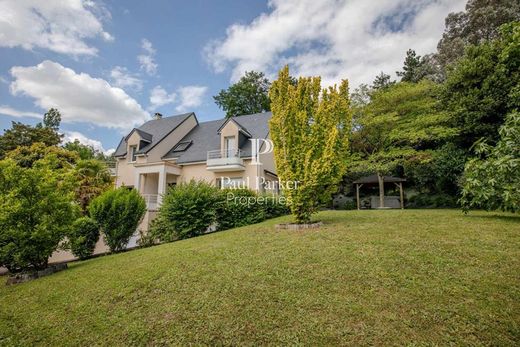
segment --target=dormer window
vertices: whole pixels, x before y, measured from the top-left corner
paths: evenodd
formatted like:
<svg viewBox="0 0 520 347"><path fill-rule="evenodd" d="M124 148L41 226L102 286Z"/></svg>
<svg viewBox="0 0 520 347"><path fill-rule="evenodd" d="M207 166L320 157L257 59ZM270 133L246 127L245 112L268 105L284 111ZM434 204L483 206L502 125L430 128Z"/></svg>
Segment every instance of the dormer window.
<svg viewBox="0 0 520 347"><path fill-rule="evenodd" d="M129 151L130 155L129 159L130 162L134 162L136 161L136 157L137 147L136 145L131 145L133 146L129 146Z"/></svg>
<svg viewBox="0 0 520 347"><path fill-rule="evenodd" d="M172 150L172 152L181 152L185 151L191 146L192 142L193 141L186 141L184 142L179 142Z"/></svg>

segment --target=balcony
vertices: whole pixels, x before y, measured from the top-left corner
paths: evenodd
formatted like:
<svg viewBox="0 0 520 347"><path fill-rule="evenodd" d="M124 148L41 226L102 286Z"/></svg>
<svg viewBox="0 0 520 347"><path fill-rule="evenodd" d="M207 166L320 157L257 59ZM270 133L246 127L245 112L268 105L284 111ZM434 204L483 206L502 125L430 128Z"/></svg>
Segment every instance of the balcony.
<svg viewBox="0 0 520 347"><path fill-rule="evenodd" d="M208 151L207 156L207 170L214 172L239 171L245 170L245 166L241 157L241 150L232 149L230 150L216 150Z"/></svg>

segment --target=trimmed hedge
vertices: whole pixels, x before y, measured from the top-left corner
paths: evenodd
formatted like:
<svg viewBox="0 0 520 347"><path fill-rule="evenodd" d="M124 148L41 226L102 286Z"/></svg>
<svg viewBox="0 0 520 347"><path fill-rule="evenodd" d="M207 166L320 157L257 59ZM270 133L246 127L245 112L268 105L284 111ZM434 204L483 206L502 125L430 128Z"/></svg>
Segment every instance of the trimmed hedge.
<svg viewBox="0 0 520 347"><path fill-rule="evenodd" d="M91 256L99 239L100 233L98 224L92 219L88 217L82 217L73 222L69 236L69 243L71 251L75 256L81 259L85 259Z"/></svg>
<svg viewBox="0 0 520 347"><path fill-rule="evenodd" d="M97 222L105 236L105 240L111 251L116 252L124 250L131 237L135 232L140 222L146 211L146 205L144 200L135 189L130 190L124 186L120 188L108 191L99 196L92 201L88 208L91 217Z"/></svg>
<svg viewBox="0 0 520 347"><path fill-rule="evenodd" d="M158 215L152 223L149 237L160 242L169 242L179 239L188 238L206 233L211 227L219 231L260 222L266 219L283 215L289 212L288 208L280 203L275 196L259 195L248 189L227 189L221 190L203 181L192 181L188 183L183 183L171 188L164 197Z"/></svg>

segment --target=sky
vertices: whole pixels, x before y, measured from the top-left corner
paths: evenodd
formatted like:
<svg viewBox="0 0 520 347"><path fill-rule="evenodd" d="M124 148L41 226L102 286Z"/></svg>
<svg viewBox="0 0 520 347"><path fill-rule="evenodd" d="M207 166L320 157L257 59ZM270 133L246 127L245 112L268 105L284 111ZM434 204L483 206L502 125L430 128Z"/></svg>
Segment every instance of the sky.
<svg viewBox="0 0 520 347"><path fill-rule="evenodd" d="M293 76L321 76L323 85L332 85L347 78L352 89L362 83L370 84L381 70L395 77L395 72L401 68L406 50L412 47L420 56L434 51L444 29L444 20L448 13L464 10L465 0L274 0L268 1L250 0L188 1L154 0L0 0L0 131L10 127L12 120L34 125L40 122L46 110L52 107L58 108L62 115L61 131L66 141L78 140L106 153L114 149L125 134L151 118L156 111L166 116L195 111L199 122L221 118L225 115L214 103L213 96L240 78L246 70L262 71L271 79L276 78L277 71L287 63Z"/></svg>

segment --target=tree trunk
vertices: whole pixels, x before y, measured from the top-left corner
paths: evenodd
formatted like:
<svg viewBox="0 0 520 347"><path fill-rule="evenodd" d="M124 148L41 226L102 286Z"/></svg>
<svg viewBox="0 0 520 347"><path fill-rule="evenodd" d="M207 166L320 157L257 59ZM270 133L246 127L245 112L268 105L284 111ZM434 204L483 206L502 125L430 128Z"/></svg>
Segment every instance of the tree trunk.
<svg viewBox="0 0 520 347"><path fill-rule="evenodd" d="M380 203L379 207L382 208L384 207L384 177L381 173L377 172L379 187L379 193Z"/></svg>

